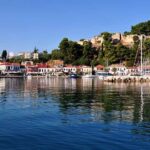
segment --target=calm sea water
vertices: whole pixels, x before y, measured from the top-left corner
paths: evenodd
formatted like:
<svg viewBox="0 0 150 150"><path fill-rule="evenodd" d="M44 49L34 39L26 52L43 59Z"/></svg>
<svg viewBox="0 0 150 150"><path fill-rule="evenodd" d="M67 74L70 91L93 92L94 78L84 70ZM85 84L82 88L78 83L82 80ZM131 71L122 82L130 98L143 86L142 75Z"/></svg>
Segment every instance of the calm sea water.
<svg viewBox="0 0 150 150"><path fill-rule="evenodd" d="M22 79L0 79L0 150L51 150L55 149L68 150L91 150L95 149L102 150L146 150L150 148L150 84L117 84L103 83L99 80L87 79L66 79L60 78L44 79L40 79L34 79L30 80Z"/></svg>

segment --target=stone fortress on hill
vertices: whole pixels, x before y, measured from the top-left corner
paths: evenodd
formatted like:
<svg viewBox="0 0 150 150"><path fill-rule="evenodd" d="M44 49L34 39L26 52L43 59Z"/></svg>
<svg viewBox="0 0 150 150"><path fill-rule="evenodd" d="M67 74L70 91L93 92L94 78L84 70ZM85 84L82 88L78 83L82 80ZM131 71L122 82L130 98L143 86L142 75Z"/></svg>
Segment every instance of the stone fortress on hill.
<svg viewBox="0 0 150 150"><path fill-rule="evenodd" d="M140 40L140 36L135 34L123 35L125 34L119 33L113 33L111 39L112 37L112 40L116 43L120 42L121 44L127 47L132 47L134 43L134 38L135 36L139 37ZM98 35L100 36L95 36L92 38L88 40L84 40L86 39L78 41L78 44L83 45L84 41L90 41L94 47L101 47L104 40L103 37L103 35ZM145 36L144 34L144 38L146 39L150 38L150 36Z"/></svg>

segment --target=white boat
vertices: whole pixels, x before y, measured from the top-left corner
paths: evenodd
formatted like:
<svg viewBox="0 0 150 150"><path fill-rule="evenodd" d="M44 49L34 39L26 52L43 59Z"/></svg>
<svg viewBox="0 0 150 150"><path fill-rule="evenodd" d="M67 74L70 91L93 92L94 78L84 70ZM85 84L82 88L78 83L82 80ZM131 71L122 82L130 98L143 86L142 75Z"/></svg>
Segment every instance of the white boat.
<svg viewBox="0 0 150 150"><path fill-rule="evenodd" d="M104 80L108 77L113 75L108 72L97 72L96 74L100 80Z"/></svg>
<svg viewBox="0 0 150 150"><path fill-rule="evenodd" d="M83 75L82 78L96 78L97 76L96 75L88 74L87 75Z"/></svg>
<svg viewBox="0 0 150 150"><path fill-rule="evenodd" d="M31 73L30 75L29 73L27 76L27 79L31 79L32 77Z"/></svg>

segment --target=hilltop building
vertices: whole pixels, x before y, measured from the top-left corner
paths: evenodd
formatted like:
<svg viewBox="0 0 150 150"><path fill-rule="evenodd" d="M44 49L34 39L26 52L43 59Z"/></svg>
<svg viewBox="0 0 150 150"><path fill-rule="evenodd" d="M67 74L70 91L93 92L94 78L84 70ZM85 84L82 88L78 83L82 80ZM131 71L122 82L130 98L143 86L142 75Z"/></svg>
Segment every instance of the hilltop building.
<svg viewBox="0 0 150 150"><path fill-rule="evenodd" d="M35 53L27 52L21 52L16 55L24 59L29 59L30 60L31 59L36 60L34 59L39 59L39 53Z"/></svg>
<svg viewBox="0 0 150 150"><path fill-rule="evenodd" d="M39 53L34 53L33 52L32 57L34 60L36 59L39 59Z"/></svg>
<svg viewBox="0 0 150 150"><path fill-rule="evenodd" d="M32 54L29 52L25 52L23 56L25 60L26 59L31 59L32 58Z"/></svg>
<svg viewBox="0 0 150 150"><path fill-rule="evenodd" d="M129 34L131 35L126 35L119 33L113 33L111 38L112 38L113 43L119 43L117 42L123 43L121 44L127 47L132 47L134 43L134 38L136 35L139 39L140 37L139 35ZM93 45L95 47L101 47L104 41L103 36L101 35L97 35L99 36L96 36L88 40L82 40L78 41L78 44L83 45L84 41L90 41ZM150 38L150 36L144 36L145 39Z"/></svg>

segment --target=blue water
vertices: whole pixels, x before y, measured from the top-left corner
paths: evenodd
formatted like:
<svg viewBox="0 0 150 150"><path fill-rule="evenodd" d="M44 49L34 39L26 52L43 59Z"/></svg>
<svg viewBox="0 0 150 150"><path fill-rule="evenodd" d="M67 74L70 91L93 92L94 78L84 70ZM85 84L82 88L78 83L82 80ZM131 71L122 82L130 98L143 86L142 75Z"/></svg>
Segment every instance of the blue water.
<svg viewBox="0 0 150 150"><path fill-rule="evenodd" d="M22 79L0 79L0 150L51 150L55 149L68 150L79 150L81 149L90 150L96 149L101 150L146 150L150 148L150 84L119 84L103 83L96 79L68 79L58 78L44 79L34 79L30 80Z"/></svg>

